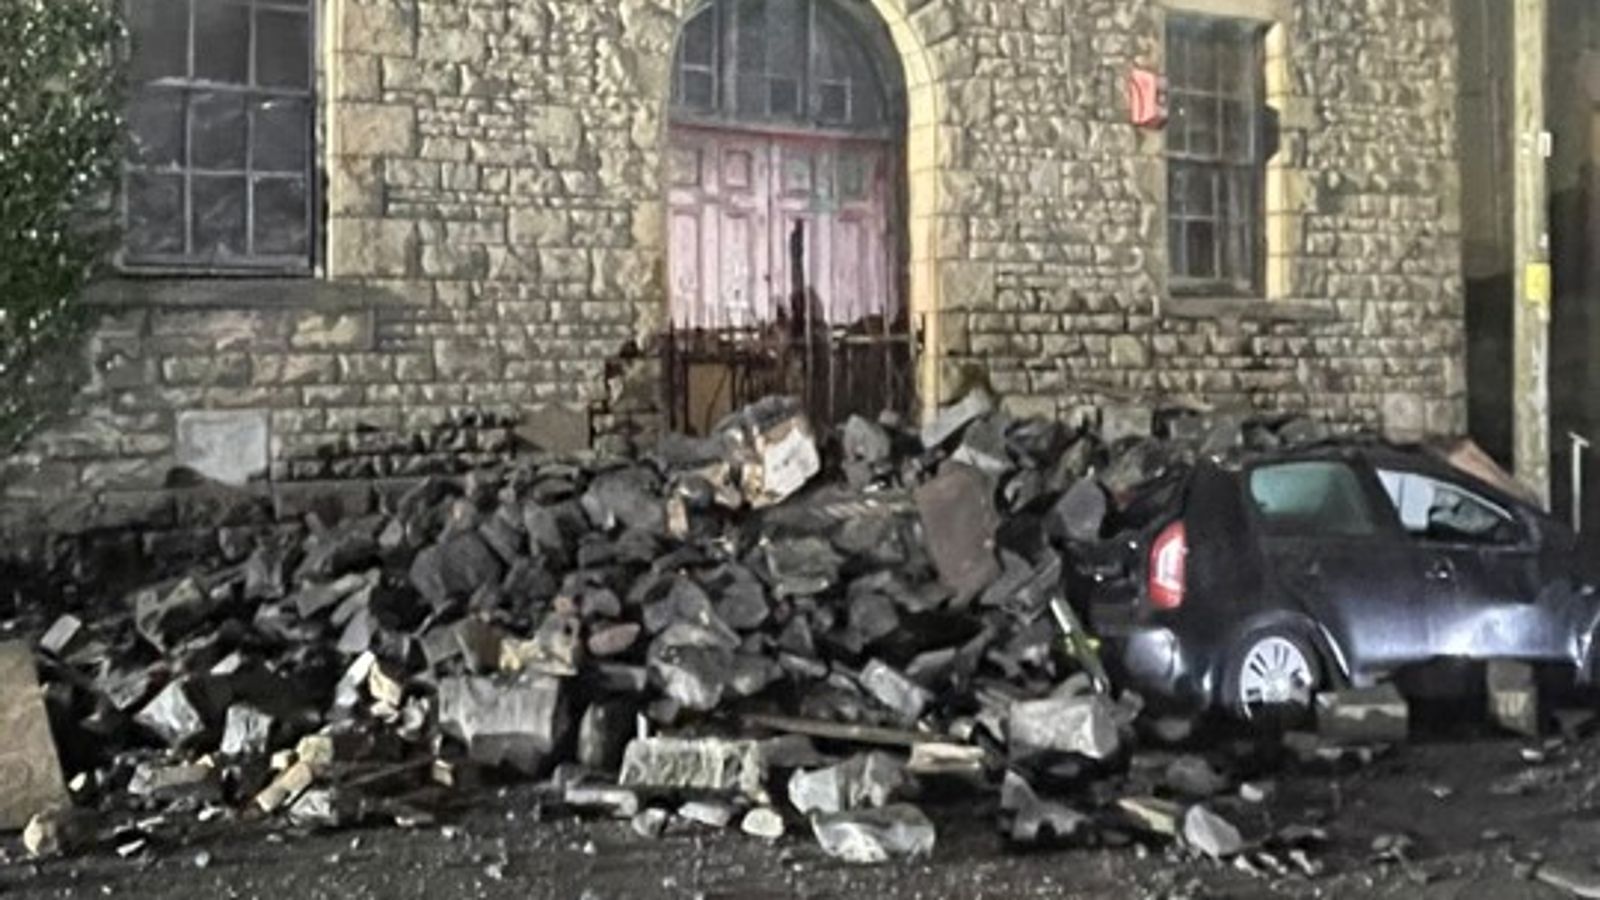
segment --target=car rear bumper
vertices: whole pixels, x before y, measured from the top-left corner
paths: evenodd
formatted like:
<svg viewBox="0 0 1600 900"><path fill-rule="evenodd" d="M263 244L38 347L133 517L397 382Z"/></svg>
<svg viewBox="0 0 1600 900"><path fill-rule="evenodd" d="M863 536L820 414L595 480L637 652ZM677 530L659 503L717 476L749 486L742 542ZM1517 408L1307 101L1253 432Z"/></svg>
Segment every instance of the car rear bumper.
<svg viewBox="0 0 1600 900"><path fill-rule="evenodd" d="M1130 628L1119 634L1105 637L1112 650L1111 661L1114 670L1125 686L1133 688L1151 699L1160 700L1189 709L1202 710L1210 706L1212 697L1205 667L1192 653L1187 651L1182 641L1174 631L1165 627L1146 626Z"/></svg>

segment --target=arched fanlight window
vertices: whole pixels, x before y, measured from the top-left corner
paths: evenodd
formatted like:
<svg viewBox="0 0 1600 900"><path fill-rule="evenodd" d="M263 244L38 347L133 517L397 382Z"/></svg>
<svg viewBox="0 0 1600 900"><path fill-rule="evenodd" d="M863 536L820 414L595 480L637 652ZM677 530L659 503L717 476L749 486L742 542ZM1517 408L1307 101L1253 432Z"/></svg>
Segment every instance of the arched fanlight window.
<svg viewBox="0 0 1600 900"><path fill-rule="evenodd" d="M884 40L871 34L863 16L847 8L854 0L711 0L688 20L680 37L674 69L673 112L675 119L801 126L862 132L889 132L897 122L898 93L878 65Z"/></svg>

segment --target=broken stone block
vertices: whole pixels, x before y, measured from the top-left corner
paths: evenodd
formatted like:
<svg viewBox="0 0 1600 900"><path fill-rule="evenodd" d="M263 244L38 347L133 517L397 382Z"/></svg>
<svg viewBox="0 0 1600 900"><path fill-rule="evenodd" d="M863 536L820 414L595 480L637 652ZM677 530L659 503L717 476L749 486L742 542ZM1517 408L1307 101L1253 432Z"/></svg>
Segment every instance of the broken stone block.
<svg viewBox="0 0 1600 900"><path fill-rule="evenodd" d="M876 751L858 755L838 765L813 771L799 770L793 773L788 784L788 798L795 809L803 814L816 812L833 813L854 809L885 806L906 783L904 767L900 760L886 753Z"/></svg>
<svg viewBox="0 0 1600 900"><path fill-rule="evenodd" d="M952 455L953 460L973 467L992 476L1001 476L1015 468L1008 451L1004 430L1006 424L1003 417L991 414L974 422L965 430L960 444Z"/></svg>
<svg viewBox="0 0 1600 900"><path fill-rule="evenodd" d="M1489 717L1499 727L1526 737L1537 738L1541 732L1540 705L1536 670L1531 664L1513 660L1489 660L1486 669L1486 686Z"/></svg>
<svg viewBox="0 0 1600 900"><path fill-rule="evenodd" d="M332 582L305 584L290 597L300 618L309 619L344 602L350 597L362 594L370 595L378 580L379 574L375 569L369 572L347 574Z"/></svg>
<svg viewBox="0 0 1600 900"><path fill-rule="evenodd" d="M1013 756L1044 752L1077 754L1092 760L1103 761L1115 756L1121 748L1114 706L1106 697L1096 694L1071 696L1058 695L1039 700L1018 702L1011 705L1006 727Z"/></svg>
<svg viewBox="0 0 1600 900"><path fill-rule="evenodd" d="M270 736L275 723L273 717L250 705L237 703L228 708L225 719L223 736L219 750L225 756L263 756L270 750Z"/></svg>
<svg viewBox="0 0 1600 900"><path fill-rule="evenodd" d="M736 809L728 803L706 800L694 800L683 804L678 811L678 816L684 820L718 829L728 828L736 814Z"/></svg>
<svg viewBox="0 0 1600 900"><path fill-rule="evenodd" d="M698 711L714 710L721 702L732 674L733 654L725 648L697 646L664 646L659 639L650 651L649 672L661 685L664 694L685 708Z"/></svg>
<svg viewBox="0 0 1600 900"><path fill-rule="evenodd" d="M1072 840L1089 829L1092 823L1089 817L1060 803L1041 799L1025 779L1015 772L1008 771L1002 784L1001 797L1001 809L1011 814L1011 823L1007 834L1012 840L1024 843L1034 843L1046 840Z"/></svg>
<svg viewBox="0 0 1600 900"><path fill-rule="evenodd" d="M361 814L361 804L357 798L334 787L315 787L305 791L289 805L286 816L295 825L303 828L324 829L336 829L352 823L359 819Z"/></svg>
<svg viewBox="0 0 1600 900"><path fill-rule="evenodd" d="M533 773L554 750L566 731L566 704L561 679L539 675L524 675L512 680L467 676L442 679L438 688L440 729L466 746L473 761L485 765L509 764L526 773Z"/></svg>
<svg viewBox="0 0 1600 900"><path fill-rule="evenodd" d="M771 612L765 592L761 584L751 576L728 583L722 587L715 608L716 615L730 627L739 632L747 632L759 628L769 619Z"/></svg>
<svg viewBox="0 0 1600 900"><path fill-rule="evenodd" d="M768 541L764 546L766 564L773 581L774 594L779 598L794 597L807 597L823 593L837 584L843 560L828 540L813 535Z"/></svg>
<svg viewBox="0 0 1600 900"><path fill-rule="evenodd" d="M187 800L200 802L220 800L221 787L216 768L208 765L190 764L165 764L145 761L136 767L127 788L130 795L160 802Z"/></svg>
<svg viewBox="0 0 1600 900"><path fill-rule="evenodd" d="M570 677L577 674L582 657L583 644L581 635L582 623L577 617L554 612L546 617L530 640L506 640L500 647L499 669L511 673L529 671L557 677Z"/></svg>
<svg viewBox="0 0 1600 900"><path fill-rule="evenodd" d="M450 630L468 670L474 674L486 674L504 665L503 645L506 638L499 627L476 616L469 616L456 623Z"/></svg>
<svg viewBox="0 0 1600 900"><path fill-rule="evenodd" d="M859 679L862 688L871 696L893 712L903 721L909 724L919 719L934 699L931 693L882 661L874 659L863 669Z"/></svg>
<svg viewBox="0 0 1600 900"><path fill-rule="evenodd" d="M643 628L637 623L627 622L599 628L591 633L586 644L588 650L591 655L600 658L607 658L621 655L633 648Z"/></svg>
<svg viewBox="0 0 1600 900"><path fill-rule="evenodd" d="M84 623L78 618L70 614L63 614L57 618L41 637L38 642L39 649L57 657L61 657L67 654L82 633Z"/></svg>
<svg viewBox="0 0 1600 900"><path fill-rule="evenodd" d="M636 835L648 839L657 839L662 835L670 819L670 813L663 809L657 808L650 808L640 812L631 819L630 826Z"/></svg>
<svg viewBox="0 0 1600 900"><path fill-rule="evenodd" d="M637 792L623 788L574 784L569 784L563 792L563 802L567 805L580 810L598 810L618 819L631 819L640 814L641 802Z"/></svg>
<svg viewBox="0 0 1600 900"><path fill-rule="evenodd" d="M1204 757L1189 754L1178 757L1168 765L1163 775L1163 782L1176 793L1191 798L1202 799L1214 796L1228 790L1230 786L1229 780L1215 769Z"/></svg>
<svg viewBox="0 0 1600 900"><path fill-rule="evenodd" d="M185 677L168 684L134 716L135 722L155 735L170 747L177 748L191 746L207 733L208 725L202 712L190 692L191 681Z"/></svg>
<svg viewBox="0 0 1600 900"><path fill-rule="evenodd" d="M634 727L635 705L629 702L612 700L592 703L580 718L577 740L576 759L579 764L595 771L613 771L618 768Z"/></svg>
<svg viewBox="0 0 1600 900"><path fill-rule="evenodd" d="M812 818L813 831L823 851L833 857L856 864L876 864L899 858L919 858L931 855L936 839L936 831L931 821L917 807L907 804L898 804L880 808L817 815Z"/></svg>
<svg viewBox="0 0 1600 900"><path fill-rule="evenodd" d="M900 618L894 601L887 596L877 593L860 593L851 597L848 613L849 642L852 648L858 651L896 633L900 627Z"/></svg>
<svg viewBox="0 0 1600 900"><path fill-rule="evenodd" d="M1048 524L1051 532L1074 542L1091 542L1099 539L1109 510L1109 503L1105 491L1094 478L1081 478L1050 509Z"/></svg>
<svg viewBox="0 0 1600 900"><path fill-rule="evenodd" d="M748 835L770 841L775 841L783 837L786 832L786 827L782 816L774 808L762 806L751 809L741 821L741 830Z"/></svg>
<svg viewBox="0 0 1600 900"><path fill-rule="evenodd" d="M1240 853L1245 848L1245 841L1239 829L1226 819L1203 805L1195 805L1186 812L1183 819L1183 839L1188 846L1215 859L1223 859Z"/></svg>
<svg viewBox="0 0 1600 900"><path fill-rule="evenodd" d="M871 464L882 462L888 459L892 451L892 442L888 431L881 426L858 415L852 415L846 422L841 431L841 445L847 459Z"/></svg>
<svg viewBox="0 0 1600 900"><path fill-rule="evenodd" d="M315 782L316 775L312 766L302 761L297 761L285 768L262 790L256 795L253 801L256 807L264 813L271 814L281 809L298 797Z"/></svg>
<svg viewBox="0 0 1600 900"><path fill-rule="evenodd" d="M976 596L1000 575L1001 570L996 555L996 535L1000 523L993 499L994 489L988 477L972 467L951 463L936 477L916 489L915 499L928 549L942 583L953 591L959 604Z"/></svg>
<svg viewBox="0 0 1600 900"><path fill-rule="evenodd" d="M712 738L636 738L627 745L618 781L625 786L724 791L737 791L751 797L761 796L767 772L761 742L746 740L727 740Z"/></svg>
<svg viewBox="0 0 1600 900"><path fill-rule="evenodd" d="M729 417L714 430L729 447L732 458L738 465L738 479L741 492L752 508L760 509L776 505L796 493L821 470L821 462L811 424L796 401L788 398L770 398L747 407Z"/></svg>
<svg viewBox="0 0 1600 900"><path fill-rule="evenodd" d="M504 564L476 533L459 533L419 552L414 559L410 571L410 581L419 594L438 609L453 599L465 599L481 586L500 583L505 573Z"/></svg>
<svg viewBox="0 0 1600 900"><path fill-rule="evenodd" d="M366 681L368 693L375 702L397 710L403 705L405 690L404 675L398 668L386 662L379 661L369 669Z"/></svg>
<svg viewBox="0 0 1600 900"><path fill-rule="evenodd" d="M581 499L583 509L595 526L603 531L611 531L619 526L655 534L664 534L666 525L665 506L659 494L659 486L652 475L645 469L635 467L612 470L595 478Z"/></svg>
<svg viewBox="0 0 1600 900"><path fill-rule="evenodd" d="M14 641L0 644L0 831L23 828L37 814L67 801L67 793L42 691L36 675L32 654L26 642Z"/></svg>
<svg viewBox="0 0 1600 900"><path fill-rule="evenodd" d="M95 826L95 818L91 812L59 804L38 812L25 821L22 837L24 847L33 858L51 857L71 853L93 841Z"/></svg>
<svg viewBox="0 0 1600 900"><path fill-rule="evenodd" d="M165 652L200 628L214 611L215 604L194 578L186 578L166 590L152 588L140 591L133 598L135 625L140 635L158 650Z"/></svg>
<svg viewBox="0 0 1600 900"><path fill-rule="evenodd" d="M1408 732L1408 704L1393 683L1372 688L1320 693L1316 699L1318 733L1327 740L1339 743L1399 742L1406 740Z"/></svg>
<svg viewBox="0 0 1600 900"><path fill-rule="evenodd" d="M994 397L987 391L979 387L971 390L958 402L940 410L937 416L922 429L921 437L924 448L930 450L940 447L960 433L975 420L993 411L995 407Z"/></svg>

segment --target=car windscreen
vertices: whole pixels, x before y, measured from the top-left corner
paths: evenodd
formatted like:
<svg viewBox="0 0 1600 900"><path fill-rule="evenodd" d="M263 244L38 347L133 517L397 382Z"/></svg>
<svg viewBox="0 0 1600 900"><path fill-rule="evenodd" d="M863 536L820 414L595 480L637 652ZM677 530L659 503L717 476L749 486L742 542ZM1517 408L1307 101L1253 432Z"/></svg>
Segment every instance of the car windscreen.
<svg viewBox="0 0 1600 900"><path fill-rule="evenodd" d="M1264 529L1269 534L1304 536L1358 537L1377 533L1377 524L1359 477L1348 465L1335 461L1297 461L1256 466L1249 474L1249 495Z"/></svg>

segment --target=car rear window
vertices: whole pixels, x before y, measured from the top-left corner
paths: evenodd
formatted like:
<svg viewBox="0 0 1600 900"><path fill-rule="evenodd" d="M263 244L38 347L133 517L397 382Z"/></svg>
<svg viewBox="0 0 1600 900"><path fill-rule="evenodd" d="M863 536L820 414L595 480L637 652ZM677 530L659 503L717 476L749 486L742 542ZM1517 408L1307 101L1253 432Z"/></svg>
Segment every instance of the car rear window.
<svg viewBox="0 0 1600 900"><path fill-rule="evenodd" d="M1377 532L1375 520L1358 476L1348 465L1329 461L1302 461L1261 466L1252 470L1249 477L1249 493L1265 529L1271 533L1316 536L1367 536Z"/></svg>

